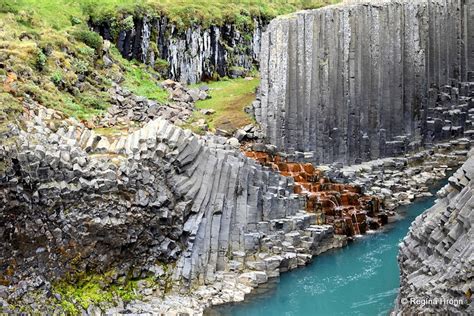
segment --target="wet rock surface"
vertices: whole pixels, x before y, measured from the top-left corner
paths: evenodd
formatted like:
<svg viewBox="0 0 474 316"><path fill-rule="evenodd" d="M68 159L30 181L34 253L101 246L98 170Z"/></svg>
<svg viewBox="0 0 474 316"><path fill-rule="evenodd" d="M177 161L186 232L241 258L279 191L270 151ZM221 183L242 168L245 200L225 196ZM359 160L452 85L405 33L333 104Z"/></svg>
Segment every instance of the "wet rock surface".
<svg viewBox="0 0 474 316"><path fill-rule="evenodd" d="M388 211L393 211L399 206L411 203L414 199L431 195L428 188L436 181L442 179L455 170L464 162L469 151L473 144L469 139L461 138L452 141L435 145L433 149L421 151L417 153L393 158L379 159L356 165L344 166L337 164L326 166L328 176L336 181L358 185L362 188L365 193L379 197L383 202L383 207Z"/></svg>
<svg viewBox="0 0 474 316"><path fill-rule="evenodd" d="M409 232L401 244L398 258L401 276L400 290L394 314L400 315L425 313L432 314L460 314L471 315L474 311L474 303L471 296L474 286L472 275L474 263L472 239L473 235L474 187L474 150L471 150L467 161L449 179L449 184L439 191L437 203L417 218L412 224Z"/></svg>
<svg viewBox="0 0 474 316"><path fill-rule="evenodd" d="M301 12L273 20L262 35L261 62L261 85L258 101L254 105L255 117L267 137L267 141L285 153L304 152L312 153L311 162L317 164L335 162L354 163L402 154L453 137L472 137L473 79L472 55L474 48L473 2L427 0L407 1L382 1L361 1Z"/></svg>
<svg viewBox="0 0 474 316"><path fill-rule="evenodd" d="M262 164L270 167L284 176L291 177L295 180L294 192L304 197L307 211L316 214L316 220L318 224L327 224L333 226L337 234L351 236L363 234L369 229L376 229L384 224L385 212L380 213L380 202L378 198L363 194L360 187L348 184L335 183L328 178L321 169L316 168L310 163L298 163L290 162L277 155L273 155L263 152L259 152L245 151L245 155L258 161Z"/></svg>

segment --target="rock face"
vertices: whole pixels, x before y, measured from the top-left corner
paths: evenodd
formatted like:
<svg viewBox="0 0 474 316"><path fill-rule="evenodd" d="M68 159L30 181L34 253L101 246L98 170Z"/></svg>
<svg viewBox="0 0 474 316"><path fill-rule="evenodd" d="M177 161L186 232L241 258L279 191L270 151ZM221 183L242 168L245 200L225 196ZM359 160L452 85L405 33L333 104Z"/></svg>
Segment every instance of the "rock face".
<svg viewBox="0 0 474 316"><path fill-rule="evenodd" d="M222 26L211 26L206 29L196 24L184 30L180 30L165 17L158 18L145 17L141 18L134 18L130 28L119 31L115 38L111 21L92 24L93 29L106 39L116 43L118 49L122 56L128 59L136 59L154 67L158 65L158 59L164 60L169 64L165 67L167 78L187 83L195 83L205 79L227 76L234 77L242 76L258 64L262 29L267 22L255 18L253 28L240 30L234 24L226 24Z"/></svg>
<svg viewBox="0 0 474 316"><path fill-rule="evenodd" d="M400 154L438 140L466 134L472 135L472 91L473 71L474 38L474 1L406 0L390 1L380 0L349 3L301 12L272 20L262 38L260 71L262 79L259 96L260 102L254 103L256 119L261 125L269 142L277 146L279 150L291 153L296 151L312 153L311 161L316 163L337 161L351 163Z"/></svg>
<svg viewBox="0 0 474 316"><path fill-rule="evenodd" d="M282 175L293 178L295 182L294 188L295 192L305 197L306 211L317 214L317 224L328 224L334 226L336 234L351 236L365 234L368 229L369 218L370 216L371 228L376 229L383 224L381 218L377 219L379 217L387 217L387 214L379 214L380 208L380 202L378 198L363 194L360 187L348 184L335 183L325 176L322 170L315 168L310 162L305 164L290 162L283 158L277 155L273 155L263 152L259 152L245 151L245 155L258 161L262 164L269 166L274 170L278 171Z"/></svg>
<svg viewBox="0 0 474 316"><path fill-rule="evenodd" d="M140 129L129 135L112 138L101 136L72 119L63 120L59 127L53 123L61 119L60 114L32 103L24 103L30 116L25 118L25 130L12 128L10 145L1 145L0 154L3 162L0 174L0 231L1 285L10 285L6 297L21 301L22 296L63 277L68 273L103 272L113 268L125 275L146 276L155 272L157 261L164 263L175 262L173 273L176 280L188 285L214 283L217 272L229 271L236 273L259 271L242 277L243 282L260 283L265 279L308 262L312 255L344 242L338 238L333 244L334 230L331 226L317 226L315 215L304 211L304 201L293 192L294 179L282 176L244 156L222 137L199 137L162 119L152 120Z"/></svg>
<svg viewBox="0 0 474 316"><path fill-rule="evenodd" d="M449 184L438 192L439 199L434 206L415 219L408 234L401 244L398 258L401 276L401 286L395 312L401 315L425 313L430 314L461 314L472 315L474 311L474 303L471 297L474 286L473 278L474 256L474 247L472 240L474 233L474 150L470 150L470 157L465 163L449 180Z"/></svg>

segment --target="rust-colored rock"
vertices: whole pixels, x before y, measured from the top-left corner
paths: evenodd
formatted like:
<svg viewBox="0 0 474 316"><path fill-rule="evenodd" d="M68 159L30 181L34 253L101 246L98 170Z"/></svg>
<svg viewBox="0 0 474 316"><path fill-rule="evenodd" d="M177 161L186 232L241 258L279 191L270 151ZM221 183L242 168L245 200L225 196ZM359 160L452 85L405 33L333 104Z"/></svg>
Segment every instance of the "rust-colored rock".
<svg viewBox="0 0 474 316"><path fill-rule="evenodd" d="M317 224L330 224L334 226L336 233L351 236L365 233L369 227L367 218L370 217L370 228L377 227L386 223L385 217L379 214L380 208L380 203L378 198L362 194L361 188L350 184L335 183L326 177L322 171L316 168L310 163L301 163L289 162L279 156L261 152L245 151L244 154L248 157L256 160L260 163L280 172L284 176L292 177L295 181L294 190L294 194L306 195L306 210L317 214Z"/></svg>

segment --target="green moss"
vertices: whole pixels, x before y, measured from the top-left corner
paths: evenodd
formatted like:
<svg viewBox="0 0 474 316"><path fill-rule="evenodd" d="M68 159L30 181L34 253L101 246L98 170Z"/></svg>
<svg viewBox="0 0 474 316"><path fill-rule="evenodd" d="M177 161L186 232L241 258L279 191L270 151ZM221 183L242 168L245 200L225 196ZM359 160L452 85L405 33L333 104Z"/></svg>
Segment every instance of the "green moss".
<svg viewBox="0 0 474 316"><path fill-rule="evenodd" d="M155 60L154 70L157 71L158 75L159 73L161 77L165 77L167 75L169 67L169 65L168 61L161 59L157 58L159 59Z"/></svg>
<svg viewBox="0 0 474 316"><path fill-rule="evenodd" d="M60 304L62 308L67 315L75 315L79 314L79 310L73 303L66 300L62 300Z"/></svg>
<svg viewBox="0 0 474 316"><path fill-rule="evenodd" d="M58 282L53 285L53 292L59 294L61 298L60 304L66 313L75 314L79 313L79 307L86 309L92 304L97 305L109 305L119 298L124 301L129 301L141 298L137 291L138 287L137 285L140 280L127 279L121 284L112 283L111 275L116 272L114 270L104 274L82 275L77 275L69 280L65 280ZM153 279L149 278L150 286L153 286Z"/></svg>

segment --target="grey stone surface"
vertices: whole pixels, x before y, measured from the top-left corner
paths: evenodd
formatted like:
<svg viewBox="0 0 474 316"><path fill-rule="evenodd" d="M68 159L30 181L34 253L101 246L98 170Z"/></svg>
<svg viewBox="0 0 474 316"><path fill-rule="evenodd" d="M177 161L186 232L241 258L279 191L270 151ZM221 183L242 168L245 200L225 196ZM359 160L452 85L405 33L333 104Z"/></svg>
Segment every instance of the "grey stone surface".
<svg viewBox="0 0 474 316"><path fill-rule="evenodd" d="M258 65L262 30L268 22L263 18L257 17L253 18L253 27L245 30L239 29L237 25L228 23L221 26L214 25L204 28L198 24L194 24L182 31L164 16L157 18L153 18L149 16L138 16L133 19L133 29L121 30L118 35L114 37L112 24L121 22L112 19L93 25L93 29L102 35L104 39L114 42L122 56L128 59L136 59L153 67L158 64L157 59L167 60L168 66L163 74L167 77L185 83L196 83L202 80L234 75L237 70L241 73L249 72L253 67Z"/></svg>
<svg viewBox="0 0 474 316"><path fill-rule="evenodd" d="M437 203L415 219L411 226L408 234L401 244L398 258L401 276L401 285L396 307L395 313L399 315L414 314L453 314L472 315L474 311L474 303L470 294L474 288L473 276L474 258L474 249L472 240L474 235L474 150L470 150L469 159L460 167L449 180L449 184L439 191Z"/></svg>
<svg viewBox="0 0 474 316"><path fill-rule="evenodd" d="M473 1L441 0L379 0L375 1L360 1L300 12L273 20L262 36L261 61L261 83L258 102L254 103L256 119L264 131L268 141L287 153L313 152L312 162L321 163L338 161L352 163L400 154L441 140L472 131L472 62L474 51Z"/></svg>
<svg viewBox="0 0 474 316"><path fill-rule="evenodd" d="M189 89L185 86L179 83L169 80L165 80L162 85L170 94L170 99L168 103L164 104L132 94L127 90L115 84L108 92L110 96L111 104L106 113L98 120L97 125L105 127L116 126L124 126L128 127L134 123L140 125L156 118L162 118L178 125L188 120L191 116L194 109L194 100L190 93L194 89ZM205 98L209 97L203 91L200 97Z"/></svg>
<svg viewBox="0 0 474 316"><path fill-rule="evenodd" d="M6 301L19 303L33 301L45 311L52 313L57 306L45 306L41 298L51 291L51 285L41 286L31 280L39 279L54 282L60 280L70 273L100 273L115 270L118 278L129 275L139 279L154 274L163 279L163 272L156 269L157 262L173 267L165 271L176 292L200 287L212 301L195 302L195 296L190 296L187 304L177 309L183 311L191 305L200 310L207 305L240 299L249 291L248 286L258 286L269 278L308 262L312 255L345 244L345 238L336 238L331 227L319 226L324 235L311 235L304 245L300 238L315 221L315 216L304 211L304 201L293 193L293 182L242 154L235 138L229 143L225 138L208 135L202 137L183 130L164 119L151 120L141 128L128 135L100 136L74 119L64 119L57 131L47 128L57 113L28 100L25 105L24 129L11 129L11 143L1 142L0 153L3 164L0 170L0 252L2 281L9 284ZM232 288L221 287L212 297L208 291L218 285L225 273L231 273ZM147 308L142 301L121 309L140 310ZM152 307L161 312L167 311L166 303ZM149 289L142 293L147 297L152 295Z"/></svg>

